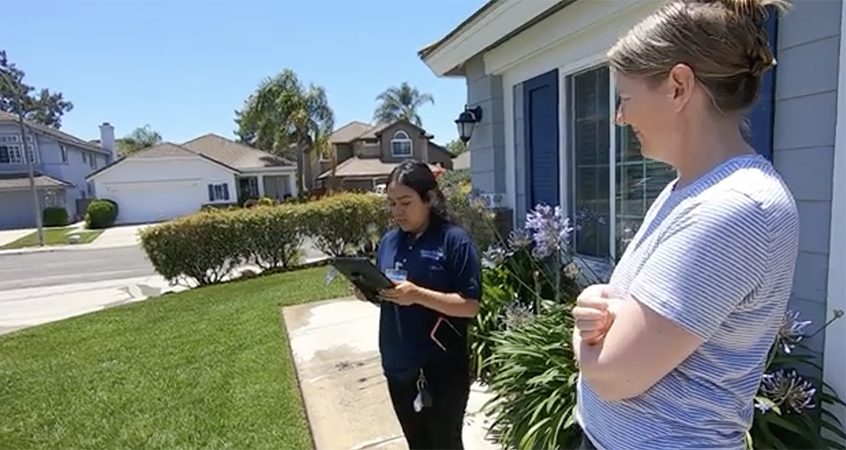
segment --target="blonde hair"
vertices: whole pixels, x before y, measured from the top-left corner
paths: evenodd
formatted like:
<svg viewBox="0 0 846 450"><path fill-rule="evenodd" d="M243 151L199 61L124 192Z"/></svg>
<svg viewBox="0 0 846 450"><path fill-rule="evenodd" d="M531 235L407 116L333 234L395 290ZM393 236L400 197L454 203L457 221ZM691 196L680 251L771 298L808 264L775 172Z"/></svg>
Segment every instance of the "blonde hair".
<svg viewBox="0 0 846 450"><path fill-rule="evenodd" d="M769 39L765 27L769 5L784 13L790 8L787 0L671 0L654 13L635 26L608 51L608 59L614 71L626 76L642 77L655 82L664 79L675 65L682 63L690 67L698 80L709 92L717 109L724 113L746 110L755 102L763 76L776 62L768 43Z"/></svg>

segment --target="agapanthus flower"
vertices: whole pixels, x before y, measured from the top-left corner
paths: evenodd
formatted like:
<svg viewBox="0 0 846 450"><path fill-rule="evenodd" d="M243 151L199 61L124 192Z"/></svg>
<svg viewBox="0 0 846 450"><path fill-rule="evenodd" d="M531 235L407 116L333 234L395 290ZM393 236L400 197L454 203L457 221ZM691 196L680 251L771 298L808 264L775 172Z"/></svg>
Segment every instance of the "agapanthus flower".
<svg viewBox="0 0 846 450"><path fill-rule="evenodd" d="M524 229L516 229L509 232L508 243L510 247L513 251L518 251L523 249L529 246L533 241L532 236L528 230Z"/></svg>
<svg viewBox="0 0 846 450"><path fill-rule="evenodd" d="M782 369L772 373L765 374L762 378L761 391L763 394L777 405L788 405L794 412L798 413L815 408L814 400L816 392L816 388L809 382L797 374L795 370L787 371Z"/></svg>
<svg viewBox="0 0 846 450"><path fill-rule="evenodd" d="M537 206L527 215L525 228L532 234L535 246L533 250L533 255L539 259L544 259L550 256L555 252L564 249L569 242L572 229L570 225L569 218L564 217L559 206L553 207L541 204Z"/></svg>
<svg viewBox="0 0 846 450"><path fill-rule="evenodd" d="M494 268L500 265L510 254L507 249L506 249L496 242L495 244L490 245L483 255L482 262L483 266L487 268Z"/></svg>
<svg viewBox="0 0 846 450"><path fill-rule="evenodd" d="M784 315L781 326L778 332L778 341L785 353L789 354L795 347L805 336L805 329L812 321L802 321L798 320L800 312L788 310Z"/></svg>
<svg viewBox="0 0 846 450"><path fill-rule="evenodd" d="M529 323L535 316L532 305L516 300L505 306L503 321L506 329L517 329Z"/></svg>

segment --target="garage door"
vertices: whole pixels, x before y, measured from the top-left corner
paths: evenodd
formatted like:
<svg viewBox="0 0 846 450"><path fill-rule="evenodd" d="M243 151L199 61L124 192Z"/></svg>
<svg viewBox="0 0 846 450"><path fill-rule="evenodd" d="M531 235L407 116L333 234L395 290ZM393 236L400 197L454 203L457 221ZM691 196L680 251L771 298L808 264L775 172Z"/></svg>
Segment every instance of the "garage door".
<svg viewBox="0 0 846 450"><path fill-rule="evenodd" d="M13 192L0 192L0 224L0 229L13 229L34 227L35 223L32 193L25 191L15 191Z"/></svg>
<svg viewBox="0 0 846 450"><path fill-rule="evenodd" d="M170 181L118 183L105 183L106 192L98 192L98 197L111 199L119 204L119 213L117 223L128 224L155 222L172 219L198 211L207 200L207 196L204 185L198 179L189 181Z"/></svg>

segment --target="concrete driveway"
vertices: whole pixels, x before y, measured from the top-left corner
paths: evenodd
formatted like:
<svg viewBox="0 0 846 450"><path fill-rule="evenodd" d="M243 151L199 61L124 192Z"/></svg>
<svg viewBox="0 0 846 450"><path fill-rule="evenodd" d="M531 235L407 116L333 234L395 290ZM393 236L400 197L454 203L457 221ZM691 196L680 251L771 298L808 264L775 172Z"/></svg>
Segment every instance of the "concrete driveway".
<svg viewBox="0 0 846 450"><path fill-rule="evenodd" d="M100 248L108 248L126 246L134 246L140 244L140 239L139 232L154 224L137 225L119 226L106 229L98 238L91 242L88 246L93 249Z"/></svg>

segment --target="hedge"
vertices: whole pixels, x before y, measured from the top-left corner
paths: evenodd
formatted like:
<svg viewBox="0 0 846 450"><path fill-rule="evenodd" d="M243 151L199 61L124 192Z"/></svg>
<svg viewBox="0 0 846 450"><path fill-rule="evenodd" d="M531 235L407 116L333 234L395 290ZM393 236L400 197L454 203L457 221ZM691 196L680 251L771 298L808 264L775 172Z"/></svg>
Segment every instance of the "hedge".
<svg viewBox="0 0 846 450"><path fill-rule="evenodd" d="M371 250L376 239L388 227L388 217L383 198L373 194L351 194L347 193L326 197L321 200L305 204L285 203L278 205L236 209L208 210L148 228L141 232L142 246L157 272L172 283L187 278L203 285L221 282L237 267L245 263L254 263L265 269L288 268L298 263L300 249L305 238L311 238L317 248L330 256L363 254Z"/></svg>
<svg viewBox="0 0 846 450"><path fill-rule="evenodd" d="M88 207L85 218L87 228L94 229L106 228L114 224L119 212L119 209L117 203L108 199L99 199L91 202Z"/></svg>
<svg viewBox="0 0 846 450"><path fill-rule="evenodd" d="M46 227L56 227L68 225L69 217L67 210L62 207L46 207L43 211L43 225Z"/></svg>

